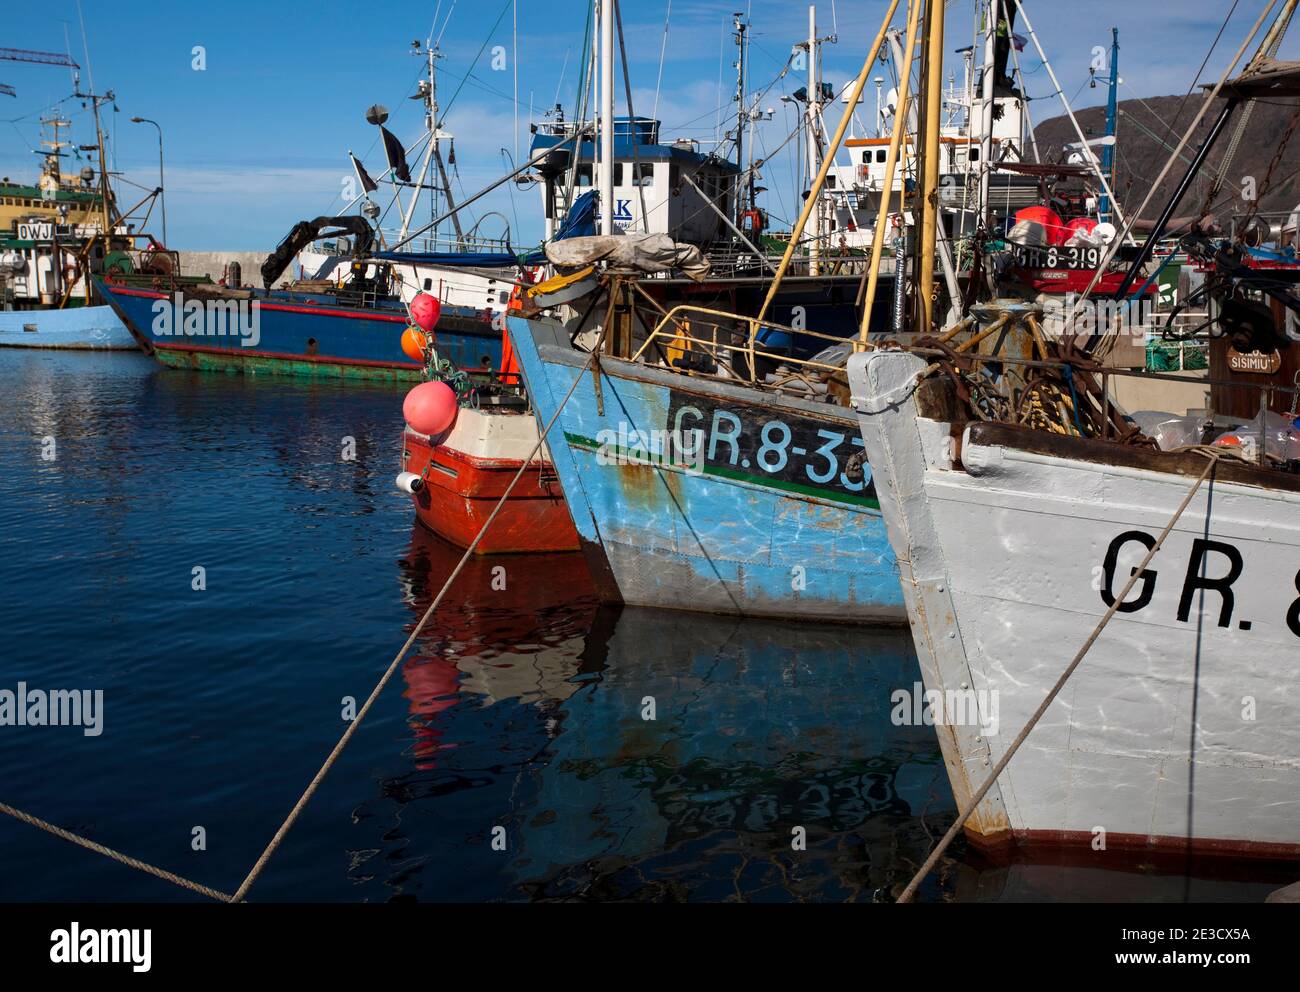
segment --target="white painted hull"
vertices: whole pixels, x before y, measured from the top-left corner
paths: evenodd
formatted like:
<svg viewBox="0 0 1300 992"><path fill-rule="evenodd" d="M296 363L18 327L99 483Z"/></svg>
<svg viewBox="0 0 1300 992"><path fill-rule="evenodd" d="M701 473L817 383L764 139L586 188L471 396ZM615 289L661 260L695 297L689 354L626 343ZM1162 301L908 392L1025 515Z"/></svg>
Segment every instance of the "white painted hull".
<svg viewBox="0 0 1300 992"><path fill-rule="evenodd" d="M1218 481L1207 481L1128 598L970 820L966 832L978 842L1073 847L1285 857L1300 855L1300 491L1223 470ZM977 790L1109 607L1102 594L1118 594L1205 465L1195 455L1142 457L1135 453L1101 454L1097 442L1033 443L1012 429L967 428L955 447L950 424L923 416L911 383L925 363L904 352L876 352L853 357L848 373L890 540L899 559L904 594L927 690L976 690L981 719L936 728L959 805ZM1201 573L1212 579L1229 576L1239 555L1241 567L1226 596L1199 587Z"/></svg>
<svg viewBox="0 0 1300 992"><path fill-rule="evenodd" d="M393 263L390 268L397 282L396 293L406 303L419 293L427 292L436 296L446 305L498 312L505 310L514 287L514 275L506 270ZM351 257L304 250L298 257L304 279L347 279Z"/></svg>

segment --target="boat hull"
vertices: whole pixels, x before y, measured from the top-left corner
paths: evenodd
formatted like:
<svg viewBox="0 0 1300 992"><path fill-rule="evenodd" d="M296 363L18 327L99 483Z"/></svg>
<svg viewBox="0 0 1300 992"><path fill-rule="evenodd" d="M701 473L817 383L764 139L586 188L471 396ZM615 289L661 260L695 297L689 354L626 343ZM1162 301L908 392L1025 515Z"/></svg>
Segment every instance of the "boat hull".
<svg viewBox="0 0 1300 992"><path fill-rule="evenodd" d="M1300 611L1300 479L1224 462L1200 491L1128 597L965 826L980 845L1080 849L1101 858L1106 850L1300 859ZM942 381L915 386L923 361L904 352L883 352L851 358L849 376L900 571L925 688L943 716L936 728L958 805L970 800L1107 611L1206 466L1203 457L1053 435L1005 425L952 423L940 412L925 413Z"/></svg>
<svg viewBox="0 0 1300 992"><path fill-rule="evenodd" d="M552 322L510 318L507 324L540 426L559 415L549 437L555 467L602 600L681 610L843 622L901 622L904 617L896 570L868 472L854 482L847 459L862 448L845 409L607 358L600 361L599 391L585 354L570 347L563 329ZM674 457L668 438L672 431L694 435L695 455Z"/></svg>
<svg viewBox="0 0 1300 992"><path fill-rule="evenodd" d="M307 295L275 291L257 292L245 303L257 305L256 333L183 333L186 315L172 293L100 283L101 291L134 337L164 365L180 368L333 378L417 382L423 379L423 368L404 354L399 343L406 323L405 313L395 308L349 308ZM447 308L435 331L440 354L466 371L486 371L496 366L501 356L501 334L484 315L474 312L451 312ZM244 329L251 327L251 318L246 318Z"/></svg>
<svg viewBox="0 0 1300 992"><path fill-rule="evenodd" d="M0 346L57 349L94 350L137 350L140 346L110 306L79 306L60 309L0 311Z"/></svg>
<svg viewBox="0 0 1300 992"><path fill-rule="evenodd" d="M462 408L453 427L445 437L436 440L407 428L403 436L403 470L421 476L425 483L411 496L418 519L426 527L462 548L468 548L487 526L474 552L479 555L578 551L578 537L564 500L560 484L549 461L543 457L528 460L539 436L533 417L525 412L489 412ZM489 528L488 520L509 489L509 493ZM511 482L523 467L523 474L511 489Z"/></svg>

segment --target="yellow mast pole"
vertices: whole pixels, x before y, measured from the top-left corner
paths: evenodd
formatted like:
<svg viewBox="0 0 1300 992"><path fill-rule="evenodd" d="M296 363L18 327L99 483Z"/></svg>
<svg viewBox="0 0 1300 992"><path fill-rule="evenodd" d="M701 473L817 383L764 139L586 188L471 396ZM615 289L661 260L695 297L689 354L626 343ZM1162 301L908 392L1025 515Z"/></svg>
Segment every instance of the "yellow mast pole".
<svg viewBox="0 0 1300 992"><path fill-rule="evenodd" d="M920 299L921 333L929 333L933 327L932 307L939 213L938 190L940 167L940 147L944 20L944 0L928 0L925 46L925 65L924 118L925 122L921 211L921 234L919 246L918 292Z"/></svg>
<svg viewBox="0 0 1300 992"><path fill-rule="evenodd" d="M878 33L868 51L861 70L854 83L846 107L794 229L780 264L757 316L751 324L751 344L760 321L764 318L786 272L797 245L819 196L825 179L837 153L852 117L852 110L860 99L873 66L876 55L885 40L886 33L900 0L891 0ZM815 99L815 94L809 94L809 99Z"/></svg>
<svg viewBox="0 0 1300 992"><path fill-rule="evenodd" d="M868 271L868 283L856 350L864 350L868 339L870 319L879 279L879 266L882 254L894 177L899 158L900 147L906 134L911 81L911 66L913 61L920 11L926 0L911 0L911 5L903 64L899 67L900 87L892 134L887 156L885 173Z"/></svg>

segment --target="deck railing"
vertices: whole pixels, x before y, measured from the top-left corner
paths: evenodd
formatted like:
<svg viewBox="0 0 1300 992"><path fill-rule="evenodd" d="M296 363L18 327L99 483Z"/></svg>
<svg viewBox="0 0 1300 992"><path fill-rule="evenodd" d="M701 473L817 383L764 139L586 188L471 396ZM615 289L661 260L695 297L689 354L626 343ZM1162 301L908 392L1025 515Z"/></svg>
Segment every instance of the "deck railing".
<svg viewBox="0 0 1300 992"><path fill-rule="evenodd" d="M665 313L632 357L631 361L640 361L653 346L672 368L759 384L758 359L769 359L773 364L790 367L789 380L800 379L812 387L802 372L815 372L822 376L843 371L843 366L790 356L765 349L757 339L761 331L770 330L823 341L828 345L852 345L851 339L748 317L726 311L682 303ZM709 362L731 374L719 376L706 368ZM692 363L687 354L705 357L706 363ZM702 328L711 332L706 336L696 332ZM737 368L737 359L743 363Z"/></svg>

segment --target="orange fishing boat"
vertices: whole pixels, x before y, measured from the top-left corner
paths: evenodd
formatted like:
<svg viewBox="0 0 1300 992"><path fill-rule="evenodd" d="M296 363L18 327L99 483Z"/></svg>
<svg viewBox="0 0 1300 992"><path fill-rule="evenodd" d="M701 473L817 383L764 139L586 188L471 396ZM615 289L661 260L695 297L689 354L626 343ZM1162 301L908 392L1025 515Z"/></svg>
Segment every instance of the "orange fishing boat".
<svg viewBox="0 0 1300 992"><path fill-rule="evenodd" d="M578 538L545 444L538 447L539 429L531 411L508 335L502 331L502 364L490 383L473 386L462 376L455 389L438 380L424 383L409 394L403 410L407 421L403 439L402 472L397 479L398 488L411 494L418 518L426 527L462 548L473 546L477 554L558 552L579 550ZM504 503L481 540L473 544L505 495ZM410 348L428 349L433 342L419 337ZM440 373L455 382L459 375L442 364ZM413 313L436 305L412 304ZM416 322L429 323L428 313L420 313Z"/></svg>
<svg viewBox="0 0 1300 992"><path fill-rule="evenodd" d="M407 427L403 439L402 470L421 481L411 493L418 519L429 529L461 547L468 547L476 538L521 467L527 466L475 551L479 554L578 551L578 538L557 478L544 445L536 458L528 460L539 438L536 422L527 409L503 407L474 409L462 406L451 429L436 439Z"/></svg>

